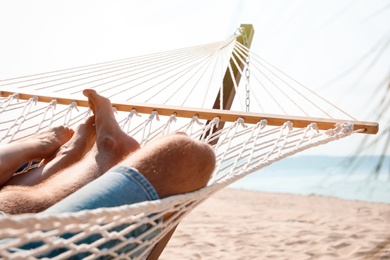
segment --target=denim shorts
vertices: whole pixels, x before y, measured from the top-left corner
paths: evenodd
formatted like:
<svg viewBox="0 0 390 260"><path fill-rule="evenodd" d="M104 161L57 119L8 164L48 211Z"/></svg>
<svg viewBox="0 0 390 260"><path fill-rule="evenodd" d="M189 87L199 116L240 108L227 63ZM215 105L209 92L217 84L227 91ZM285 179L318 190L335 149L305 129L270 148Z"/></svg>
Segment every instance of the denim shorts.
<svg viewBox="0 0 390 260"><path fill-rule="evenodd" d="M115 166L103 175L64 199L46 210L40 214L49 214L67 212L74 212L105 207L106 208L134 204L140 202L160 199L152 184L140 173L136 169L122 166ZM126 238L137 237L141 234L151 228L150 224L143 224L125 235ZM57 248L45 254L38 256L38 258L49 258L59 256L70 249L65 248ZM90 244L103 237L97 233L74 243L79 245L86 244ZM18 248L14 251L29 250L42 246L44 242L37 241L28 243ZM101 252L108 251L112 248L117 246L121 241L113 240L106 242L98 248ZM118 254L125 254L136 247L138 244L129 244L114 251ZM126 223L113 228L108 232L120 232L132 223ZM71 257L71 259L82 259L92 254L86 251ZM157 230L144 237L143 240L149 240L159 234L161 230ZM146 249L142 247L130 255L131 258L141 254ZM64 239L68 239L78 234L71 233L60 235ZM111 254L103 255L98 259L111 259ZM156 224L163 220L158 217Z"/></svg>
<svg viewBox="0 0 390 260"><path fill-rule="evenodd" d="M160 199L152 184L141 174L136 169L122 166L116 166L100 177L46 210L42 213L76 212L87 209L93 209L105 207L113 207L134 204L140 202Z"/></svg>

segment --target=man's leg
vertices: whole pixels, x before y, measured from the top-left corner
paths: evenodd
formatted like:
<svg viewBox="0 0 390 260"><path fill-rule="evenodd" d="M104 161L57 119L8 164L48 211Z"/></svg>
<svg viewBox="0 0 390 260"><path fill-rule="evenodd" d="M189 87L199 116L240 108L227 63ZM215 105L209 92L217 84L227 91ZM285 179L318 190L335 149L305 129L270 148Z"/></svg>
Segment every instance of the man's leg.
<svg viewBox="0 0 390 260"><path fill-rule="evenodd" d="M183 135L170 135L162 138L154 142L150 143L130 157L119 164L137 168L152 184L161 198L177 194L186 193L200 189L206 185L215 167L215 155L210 146L204 143L198 141L192 140L188 137ZM176 225L156 244L147 259L152 260L158 259L176 229ZM164 215L164 220L167 220L171 214Z"/></svg>
<svg viewBox="0 0 390 260"><path fill-rule="evenodd" d="M215 154L208 144L194 140L183 134L172 134L174 135L165 136L151 142L142 148L131 154L117 164L119 165L137 169L150 183L161 199L172 195L181 194L197 190L203 187L207 184L215 166ZM126 181L111 185L115 188L107 190L107 182L115 177L122 178L128 177L122 172L117 173L115 169L111 171L97 180L93 182L68 198L49 209L51 212L80 210L98 207L106 207L122 205L128 201L133 201L131 197L136 196L126 184ZM148 259L157 259L166 245L173 232L169 232L155 247ZM92 100L98 100L102 99L93 92L89 92L88 97ZM100 189L105 195L101 196L100 192L95 192ZM131 198L125 198L121 199L120 196L128 196ZM153 196L148 195L148 200L153 199ZM112 196L116 196L113 201L109 201ZM171 216L167 214L164 218L165 220ZM84 202L79 195L83 195ZM153 194L153 192L148 192L148 194ZM145 191L149 189L144 187Z"/></svg>
<svg viewBox="0 0 390 260"><path fill-rule="evenodd" d="M194 191L206 185L215 165L215 156L211 148L206 144L191 139L187 136L179 134L163 137L147 145L141 149L136 141L122 132L115 120L109 100L97 95L93 90L88 90L83 93L89 98L90 105L96 115L96 144L83 160L60 172L37 186L37 192L33 193L39 195L34 201L45 199L45 192L52 196L50 204L54 202L60 197L64 197L64 191L76 190L100 176L112 166L116 164L134 168L138 169L143 175L134 174L145 181L147 187L150 182L160 198L183 193ZM67 210L59 206L68 203L70 196L56 205L63 211ZM39 207L39 211L48 206L41 203L29 210ZM77 192L80 192L94 184L99 182L100 178ZM130 177L127 173L119 172L119 178ZM77 205L84 202L77 199L69 202ZM115 190L117 196L121 196L120 190ZM94 199L94 196L87 196L86 200ZM7 201L2 198L0 193L0 201ZM125 191L132 190L125 187ZM23 194L31 194L31 191ZM12 213L21 213L12 211Z"/></svg>
<svg viewBox="0 0 390 260"><path fill-rule="evenodd" d="M109 184L111 179L116 179L116 177L109 177L105 175L115 176L114 171L126 177L136 175L136 182L140 182L146 184L143 186L151 186L159 198L164 198L169 196L191 192L200 189L206 185L215 166L215 156L210 146L204 143L193 140L186 135L178 134L166 136L159 139L134 152L121 161L116 163L116 167L112 168L101 177L70 196L51 208L56 208L57 212L77 211L85 209L92 209L98 207L112 207L129 203L116 202L123 196L137 196L121 181L114 185ZM109 202L113 197L119 197L113 202ZM111 189L109 186L118 186ZM82 163L88 165L83 159ZM89 166L95 167L93 163ZM62 184L66 183L66 179Z"/></svg>
<svg viewBox="0 0 390 260"><path fill-rule="evenodd" d="M6 183L10 179L17 169L27 162L35 160L39 161L49 157L56 152L58 148L69 140L73 134L73 130L63 126L55 127L45 132L14 142L8 144L0 148L0 186Z"/></svg>
<svg viewBox="0 0 390 260"><path fill-rule="evenodd" d="M165 136L151 142L118 164L136 168L145 176L154 187L161 199L172 195L190 192L200 189L206 185L215 166L215 155L209 144L194 140L183 134L172 134L174 135Z"/></svg>
<svg viewBox="0 0 390 260"><path fill-rule="evenodd" d="M208 145L191 139L186 135L174 135L164 137L142 148L119 163L103 175L48 209L44 213L75 212L82 210L133 204L139 202L159 199L169 196L193 191L204 187L207 183L214 168L215 158L213 151ZM151 252L148 259L157 259L169 240L173 230L160 240ZM146 224L121 235L128 238L137 237L142 233L147 231L150 227ZM137 244L130 243L125 246L118 247L117 253L129 253ZM76 242L89 244L102 237L98 233ZM109 252L118 242L106 240L104 244L104 251ZM122 232L131 223L127 223L111 231ZM149 216L151 221L161 221L161 217ZM90 255L87 249L85 252L79 252L79 257ZM54 255L62 254L61 249L50 252ZM149 233L145 240L149 239L158 233ZM143 250L136 250L131 256L137 256ZM170 217L171 213L164 216L163 221ZM143 170L137 171L135 167Z"/></svg>
<svg viewBox="0 0 390 260"><path fill-rule="evenodd" d="M197 190L203 187L207 184L215 166L215 154L209 145L201 142L190 139L186 134L175 134L168 136L162 137L148 144L126 158L117 164L123 166L137 169L152 185L160 198L168 197L172 195L185 193ZM144 200L149 200L156 199L147 184L143 184L140 191L135 188L141 188L137 185L133 189L134 182L128 180L136 177L134 175L128 176L122 172L116 172L115 168L108 173L59 203L48 210L51 212L59 212L74 211L99 207L109 207L122 205L131 201L133 203L138 202L139 197L142 190L148 191L145 195ZM155 246L148 258L150 260L157 259L165 247L173 232L173 229L159 242ZM89 94L90 100L99 100L100 98L93 92ZM165 221L170 216L169 214L163 217ZM111 183L114 178L118 180L117 183ZM138 179L136 182L145 183Z"/></svg>

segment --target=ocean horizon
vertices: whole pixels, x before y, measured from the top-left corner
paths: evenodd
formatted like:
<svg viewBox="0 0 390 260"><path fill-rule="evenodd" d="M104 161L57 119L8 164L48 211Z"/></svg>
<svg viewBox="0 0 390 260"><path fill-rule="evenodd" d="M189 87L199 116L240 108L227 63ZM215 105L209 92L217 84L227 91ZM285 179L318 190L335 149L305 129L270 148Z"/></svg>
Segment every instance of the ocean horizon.
<svg viewBox="0 0 390 260"><path fill-rule="evenodd" d="M294 156L282 160L264 168L257 172L250 174L242 179L228 186L233 188L282 193L291 193L305 195L316 195L337 197L345 199L376 202L390 203L390 174L389 170L390 160L390 156L386 156L383 161L383 166L380 172L375 173L376 164L380 160L380 156L360 156L352 157L330 156Z"/></svg>

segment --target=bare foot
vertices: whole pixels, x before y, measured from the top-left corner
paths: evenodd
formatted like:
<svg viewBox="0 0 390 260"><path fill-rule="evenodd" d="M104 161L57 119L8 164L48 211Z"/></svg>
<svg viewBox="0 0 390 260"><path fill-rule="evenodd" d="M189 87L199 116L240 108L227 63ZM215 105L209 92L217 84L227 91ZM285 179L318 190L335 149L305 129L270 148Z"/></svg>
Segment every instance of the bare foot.
<svg viewBox="0 0 390 260"><path fill-rule="evenodd" d="M30 160L41 160L50 156L54 153L64 144L71 139L74 133L73 129L63 126L60 126L51 128L47 131L39 133L33 136L25 138L16 142L19 145L25 150L27 149L32 151L32 156Z"/></svg>
<svg viewBox="0 0 390 260"><path fill-rule="evenodd" d="M96 143L98 150L107 149L111 150L115 153L115 157L127 155L139 149L140 147L139 143L133 138L124 133L116 121L115 117L110 100L96 93L96 91L91 89L83 90L83 93L88 99L90 107L94 114L95 115L96 133L97 138ZM101 148L98 146L102 146Z"/></svg>
<svg viewBox="0 0 390 260"><path fill-rule="evenodd" d="M10 143L0 149L0 185L1 185L8 181L19 167L25 163L31 161L39 161L52 155L65 143L71 138L74 132L72 129L62 126L58 126L44 132L39 133L31 137L25 138L16 142Z"/></svg>
<svg viewBox="0 0 390 260"><path fill-rule="evenodd" d="M77 128L70 140L59 148L58 152L50 158L44 160L48 163L39 168L34 169L28 172L14 177L5 184L9 185L17 185L30 186L35 185L55 174L59 171L68 167L81 160L91 149L95 143L96 137L96 133L94 125L94 116L92 116Z"/></svg>
<svg viewBox="0 0 390 260"><path fill-rule="evenodd" d="M61 147L55 157L60 157L67 156L71 157L76 161L80 160L86 153L90 151L94 144L96 140L95 117L91 115L84 123L79 125L71 139Z"/></svg>

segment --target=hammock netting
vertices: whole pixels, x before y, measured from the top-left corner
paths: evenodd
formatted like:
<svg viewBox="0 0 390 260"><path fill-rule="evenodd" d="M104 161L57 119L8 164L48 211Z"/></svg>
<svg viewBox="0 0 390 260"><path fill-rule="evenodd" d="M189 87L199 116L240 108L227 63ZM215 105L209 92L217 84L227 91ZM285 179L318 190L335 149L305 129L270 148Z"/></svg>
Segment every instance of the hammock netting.
<svg viewBox="0 0 390 260"><path fill-rule="evenodd" d="M236 34L220 42L138 57L4 80L0 81L1 96L0 101L0 138L2 145L36 133L56 125L64 125L75 128L92 113L80 100L85 100L81 93L83 89L92 88L102 95L110 98L116 109L116 117L123 130L134 137L143 145L157 137L179 131L185 132L194 139L209 143L214 149L217 160L216 167L207 186L195 192L173 196L159 200L112 208L103 208L73 213L49 214L27 214L12 216L0 216L0 259L38 259L49 256L51 252L58 250L53 259L80 257L87 259L105 258L144 259L156 243L187 214L195 207L216 192L234 182L275 162L304 150L364 131L355 127L354 119L288 76L254 53L236 39L242 35ZM222 95L224 74L231 76L236 96L231 109L239 114L235 119L225 123L219 115L205 120L196 109L211 108L218 94ZM259 116L256 122L247 122L245 115L249 115L254 112L259 113L269 113L281 115L290 115L308 118L308 124L298 127L291 121L270 124L268 119ZM144 104L161 106L185 107L195 112L190 116L181 117L179 112L161 115L158 109L145 113L131 104ZM317 126L315 118L342 119L326 129ZM167 221L159 221L166 213L174 213ZM91 236L95 238L93 243L87 244L82 241ZM239 82L235 80L234 69L242 76ZM117 104L129 104L123 110ZM33 249L23 250L27 245ZM217 128L223 122L225 127Z"/></svg>

